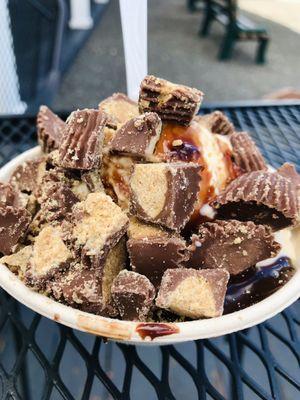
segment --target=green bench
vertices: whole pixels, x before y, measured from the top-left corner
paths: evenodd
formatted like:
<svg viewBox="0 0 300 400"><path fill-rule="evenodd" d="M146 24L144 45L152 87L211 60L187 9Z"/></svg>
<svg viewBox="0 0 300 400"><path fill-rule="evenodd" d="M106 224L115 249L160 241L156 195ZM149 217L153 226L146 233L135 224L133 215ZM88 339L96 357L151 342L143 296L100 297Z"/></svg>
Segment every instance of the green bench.
<svg viewBox="0 0 300 400"><path fill-rule="evenodd" d="M209 33L212 22L215 20L225 26L226 30L224 38L218 56L220 60L225 60L231 57L234 45L237 40L243 41L254 40L258 42L256 61L259 65L265 63L266 53L269 40L269 37L265 28L259 26L244 16L238 14L237 0L205 0L204 14L204 18L200 29L199 34L206 37Z"/></svg>

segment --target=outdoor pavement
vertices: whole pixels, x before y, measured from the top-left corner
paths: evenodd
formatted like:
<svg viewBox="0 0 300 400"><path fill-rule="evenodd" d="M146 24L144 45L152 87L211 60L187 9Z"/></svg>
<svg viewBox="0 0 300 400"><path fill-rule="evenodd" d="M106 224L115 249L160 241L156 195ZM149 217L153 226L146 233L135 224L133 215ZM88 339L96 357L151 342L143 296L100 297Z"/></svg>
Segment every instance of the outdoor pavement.
<svg viewBox="0 0 300 400"><path fill-rule="evenodd" d="M237 43L233 58L229 61L223 62L217 61L217 53L225 29L216 22L209 38L201 38L197 34L202 16L200 11L192 14L186 9L185 0L149 0L149 19L148 23L149 39L149 73L174 81L197 87L205 92L205 102L259 99L271 92L287 87L299 88L300 80L300 34L282 25L254 14L246 14L266 27L271 37L267 65L258 65L254 63L256 46L255 42ZM53 105L55 109L72 109L80 107L95 107L101 99L109 96L113 91L126 91L124 60L121 29L118 4L118 0L111 0L106 12L64 78L59 92L56 97ZM254 12L258 12L257 7L252 8ZM246 2L242 0L243 6L247 6ZM287 2L292 0L281 0Z"/></svg>

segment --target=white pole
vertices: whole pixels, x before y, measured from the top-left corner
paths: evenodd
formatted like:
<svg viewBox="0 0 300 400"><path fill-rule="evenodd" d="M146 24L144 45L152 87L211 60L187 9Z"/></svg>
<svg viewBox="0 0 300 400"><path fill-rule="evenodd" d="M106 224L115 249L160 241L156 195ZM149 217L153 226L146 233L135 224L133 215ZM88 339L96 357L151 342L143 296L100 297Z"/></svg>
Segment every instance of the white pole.
<svg viewBox="0 0 300 400"><path fill-rule="evenodd" d="M127 86L127 93L130 98L134 100L138 99L139 85L141 81L147 73L147 67L148 63L147 58L147 0L119 0L120 6L122 28L125 59Z"/></svg>
<svg viewBox="0 0 300 400"><path fill-rule="evenodd" d="M69 27L72 29L90 29L93 25L93 20L91 16L91 7L90 0L70 0L70 13L71 15L69 23Z"/></svg>
<svg viewBox="0 0 300 400"><path fill-rule="evenodd" d="M0 27L1 31L0 56L0 114L22 114L26 109L26 104L21 100L19 90L19 82L16 67L16 62L13 47L13 40L10 25L10 17L8 9L8 0L0 2Z"/></svg>

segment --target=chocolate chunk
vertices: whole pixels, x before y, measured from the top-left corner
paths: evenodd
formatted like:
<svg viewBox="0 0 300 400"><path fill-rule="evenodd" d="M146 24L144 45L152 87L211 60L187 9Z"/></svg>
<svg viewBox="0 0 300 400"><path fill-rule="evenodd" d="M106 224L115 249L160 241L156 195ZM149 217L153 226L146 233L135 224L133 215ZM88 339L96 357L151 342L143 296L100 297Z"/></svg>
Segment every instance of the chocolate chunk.
<svg viewBox="0 0 300 400"><path fill-rule="evenodd" d="M67 121L67 124L65 132L59 151L59 161L61 166L65 168L88 170L99 168L101 159L103 135L103 131L107 118L106 114L97 110L89 109L85 109L72 112Z"/></svg>
<svg viewBox="0 0 300 400"><path fill-rule="evenodd" d="M20 194L16 191L12 185L8 183L4 183L0 182L0 206L7 206L18 207L22 207L24 202L22 200Z"/></svg>
<svg viewBox="0 0 300 400"><path fill-rule="evenodd" d="M80 200L78 198L72 191L68 186L60 183L54 183L48 186L44 189L43 194L41 209L45 221L50 222L56 220L61 220L66 219L71 212L73 207Z"/></svg>
<svg viewBox="0 0 300 400"><path fill-rule="evenodd" d="M156 112L162 120L174 121L183 125L188 125L199 109L203 97L203 93L197 89L172 83L163 79L149 75L141 82L139 100L139 108L141 113L149 111Z"/></svg>
<svg viewBox="0 0 300 400"><path fill-rule="evenodd" d="M27 267L31 256L32 256L32 246L26 246L17 252L13 254L4 256L0 259L0 263L6 264L9 268L13 272L18 274L20 278L23 278Z"/></svg>
<svg viewBox="0 0 300 400"><path fill-rule="evenodd" d="M169 310L179 315L196 319L222 316L223 311L224 301L227 285L229 278L229 273L225 270L221 269L209 270L196 270L189 268L171 269L166 271L162 279L161 286L156 299L156 305L161 308Z"/></svg>
<svg viewBox="0 0 300 400"><path fill-rule="evenodd" d="M267 170L267 166L260 151L250 136L245 132L234 132L230 137L230 141L232 145L233 151L233 157L236 164L240 167L243 172L249 172L259 170Z"/></svg>
<svg viewBox="0 0 300 400"><path fill-rule="evenodd" d="M299 213L299 201L297 194L291 181L277 173L265 171L254 171L242 175L230 183L222 193L218 196L212 204L216 210L218 219L236 219L242 221L252 220L255 224L261 224L270 225L275 231L299 223L300 218Z"/></svg>
<svg viewBox="0 0 300 400"><path fill-rule="evenodd" d="M183 262L187 260L186 244L185 241L178 237L143 237L145 238L129 239L127 243L127 249L129 254L131 265L133 270L145 276L157 287L160 283L162 276L167 269L175 268L179 268Z"/></svg>
<svg viewBox="0 0 300 400"><path fill-rule="evenodd" d="M33 246L32 256L27 267L25 275L25 281L28 285L37 287L38 288L44 288L47 281L60 271L69 268L71 262L74 256L66 244L64 240L62 228L59 226L50 226L50 225L43 228L35 239Z"/></svg>
<svg viewBox="0 0 300 400"><path fill-rule="evenodd" d="M18 208L10 206L6 206L0 205L0 252L6 255L11 253L15 251L18 243L22 240L25 235L31 220L31 215L26 209L22 208Z"/></svg>
<svg viewBox="0 0 300 400"><path fill-rule="evenodd" d="M157 142L160 136L162 124L160 119L156 113L146 113L130 120L119 128L111 142L110 147L111 152L115 153L119 153L136 157L145 158L152 156Z"/></svg>
<svg viewBox="0 0 300 400"><path fill-rule="evenodd" d="M289 163L284 163L277 171L277 173L284 177L288 179L297 187L299 187L300 185L300 174L298 174L294 165Z"/></svg>
<svg viewBox="0 0 300 400"><path fill-rule="evenodd" d="M86 185L88 189L91 193L94 192L104 191L104 189L103 184L101 179L100 170L96 170L86 171L82 172L81 177L82 180Z"/></svg>
<svg viewBox="0 0 300 400"><path fill-rule="evenodd" d="M103 193L98 192L89 194L85 201L76 204L73 208L72 220L74 226L71 232L71 237L77 249L82 249L82 256L86 262L97 263L101 262L102 258L106 256L108 250L115 246L115 245L125 233L128 225L128 218L124 212L114 203L110 197Z"/></svg>
<svg viewBox="0 0 300 400"><path fill-rule="evenodd" d="M66 125L64 121L62 120L55 114L46 106L42 105L37 116L37 127L38 141L42 149L45 153L49 153L53 150L58 149L61 143L65 128Z"/></svg>
<svg viewBox="0 0 300 400"><path fill-rule="evenodd" d="M198 269L205 268L212 269L221 268L225 269L232 275L238 274L259 262L268 258L275 257L280 250L280 246L275 240L270 228L263 225L256 225L251 221L243 222L232 220L228 221L220 221L204 223L200 227L198 233L192 236L192 243L189 247L190 257L186 264L187 267Z"/></svg>
<svg viewBox="0 0 300 400"><path fill-rule="evenodd" d="M111 121L110 124L111 127L116 127L121 124L123 124L129 120L139 115L137 103L128 98L125 94L121 93L114 93L113 95L102 101L99 105L99 110L103 111L109 115ZM115 120L115 124L112 123L113 120Z"/></svg>
<svg viewBox="0 0 300 400"><path fill-rule="evenodd" d="M144 276L134 272L125 270L122 270L114 280L111 289L112 296L114 303L117 308L122 319L127 320L136 320L143 321L146 319L155 296L155 288L148 279Z"/></svg>
<svg viewBox="0 0 300 400"><path fill-rule="evenodd" d="M178 231L181 230L188 221L196 205L199 188L200 177L199 173L201 169L199 165L191 163L157 163L153 164L136 164L130 181L132 194L131 203L131 212L144 220L159 224Z"/></svg>
<svg viewBox="0 0 300 400"><path fill-rule="evenodd" d="M34 160L27 161L17 167L11 176L10 183L16 190L27 193L34 193L41 181L45 172L46 164L45 159L46 158L42 157Z"/></svg>
<svg viewBox="0 0 300 400"><path fill-rule="evenodd" d="M118 244L111 249L102 260L101 264L97 264L97 269L93 268L87 268L84 264L77 263L68 270L56 276L54 280L48 283L48 289L54 298L71 306L80 309L84 311L102 315L109 315L113 316L115 313L112 306L111 291L111 286L114 279L125 266L126 262L125 240L121 240Z"/></svg>
<svg viewBox="0 0 300 400"><path fill-rule="evenodd" d="M201 118L201 122L205 124L205 125L212 133L217 134L226 135L230 135L234 133L235 129L233 125L225 114L219 111L215 111L213 112L200 117Z"/></svg>

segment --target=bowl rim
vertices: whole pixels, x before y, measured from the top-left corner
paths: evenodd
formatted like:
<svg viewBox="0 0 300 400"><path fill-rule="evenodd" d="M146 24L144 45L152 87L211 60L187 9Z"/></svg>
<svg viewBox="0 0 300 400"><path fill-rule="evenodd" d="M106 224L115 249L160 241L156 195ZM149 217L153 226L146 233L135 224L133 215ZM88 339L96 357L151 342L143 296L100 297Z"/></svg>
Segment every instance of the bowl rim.
<svg viewBox="0 0 300 400"><path fill-rule="evenodd" d="M34 291L27 286L3 264L0 264L0 284L4 290L24 305L44 316L55 321L72 328L118 341L134 344L164 345L199 339L215 337L245 329L258 324L272 317L297 300L300 294L300 260L297 259L297 268L296 272L289 282L273 294L258 303L239 311L216 318L166 324L179 332L164 336L159 336L151 341L141 337L137 330L140 322L126 321L99 316L81 311L60 303L44 295ZM40 146L36 146L14 158L0 169L0 180L5 182L16 166L41 154ZM154 325L161 325L160 322Z"/></svg>

